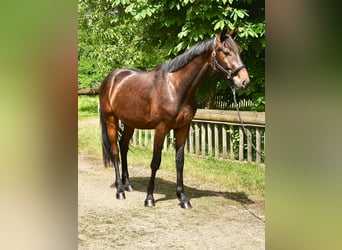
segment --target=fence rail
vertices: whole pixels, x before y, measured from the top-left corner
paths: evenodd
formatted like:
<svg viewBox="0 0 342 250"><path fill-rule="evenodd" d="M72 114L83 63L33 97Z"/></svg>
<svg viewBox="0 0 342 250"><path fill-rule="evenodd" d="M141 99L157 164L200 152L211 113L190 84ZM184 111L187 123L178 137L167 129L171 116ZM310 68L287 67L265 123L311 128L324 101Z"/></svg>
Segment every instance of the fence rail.
<svg viewBox="0 0 342 250"><path fill-rule="evenodd" d="M83 89L78 89L78 95L97 95L99 92L99 88L81 88Z"/></svg>
<svg viewBox="0 0 342 250"><path fill-rule="evenodd" d="M245 111L241 112L241 117L244 122L246 130L246 136L238 119L237 111L203 110L199 109L197 112L191 124L189 137L186 143L186 153L197 156L206 157L214 157L220 159L224 159L253 162L259 164L264 162L261 156L252 148L252 142L260 153L265 151L265 112L251 112ZM137 146L153 147L154 130L144 130L136 129L132 138L132 145ZM172 129L164 141L164 150L174 150L174 145L175 137Z"/></svg>

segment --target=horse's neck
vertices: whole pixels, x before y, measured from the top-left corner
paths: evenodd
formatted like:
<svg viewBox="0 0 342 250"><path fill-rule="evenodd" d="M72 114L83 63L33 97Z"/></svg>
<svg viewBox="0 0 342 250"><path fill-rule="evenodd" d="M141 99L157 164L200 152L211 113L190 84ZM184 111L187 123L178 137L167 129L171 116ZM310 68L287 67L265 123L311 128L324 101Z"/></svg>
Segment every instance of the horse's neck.
<svg viewBox="0 0 342 250"><path fill-rule="evenodd" d="M201 81L206 73L210 67L210 59L208 59L208 55L210 56L209 52L205 54L200 55L195 58L183 68L173 73L173 79L175 79L173 83L179 95L184 96L194 96L197 89Z"/></svg>

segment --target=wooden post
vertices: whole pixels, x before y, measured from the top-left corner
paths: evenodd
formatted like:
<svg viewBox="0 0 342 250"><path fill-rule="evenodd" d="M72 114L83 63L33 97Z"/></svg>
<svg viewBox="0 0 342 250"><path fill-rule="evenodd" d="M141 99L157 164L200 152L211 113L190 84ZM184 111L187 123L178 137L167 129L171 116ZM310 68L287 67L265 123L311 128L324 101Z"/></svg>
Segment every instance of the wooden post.
<svg viewBox="0 0 342 250"><path fill-rule="evenodd" d="M136 136L136 131L138 130L134 130L133 137L133 146L136 146L137 145Z"/></svg>
<svg viewBox="0 0 342 250"><path fill-rule="evenodd" d="M170 130L170 139L169 150L173 150L174 146L174 130L172 130L174 129Z"/></svg>
<svg viewBox="0 0 342 250"><path fill-rule="evenodd" d="M218 126L217 124L214 124L214 140L215 154L215 158L217 158L218 159L220 154L219 153L219 145Z"/></svg>
<svg viewBox="0 0 342 250"><path fill-rule="evenodd" d="M200 140L199 127L198 123L195 123L195 151L196 155L200 155Z"/></svg>
<svg viewBox="0 0 342 250"><path fill-rule="evenodd" d="M230 125L229 141L230 153L230 158L231 160L235 160L234 149L234 140L233 142L234 136L234 130L232 125Z"/></svg>
<svg viewBox="0 0 342 250"><path fill-rule="evenodd" d="M256 128L256 150L259 152L261 152L261 145L260 130L259 128ZM261 158L260 154L256 152L256 163L261 163Z"/></svg>
<svg viewBox="0 0 342 250"><path fill-rule="evenodd" d="M163 150L167 150L168 140L168 138L169 134L167 134L164 139Z"/></svg>
<svg viewBox="0 0 342 250"><path fill-rule="evenodd" d="M244 159L244 135L242 127L240 125L239 130L239 161L243 161Z"/></svg>
<svg viewBox="0 0 342 250"><path fill-rule="evenodd" d="M148 142L149 130L144 130L144 140L145 138L144 142L144 146L148 146Z"/></svg>
<svg viewBox="0 0 342 250"><path fill-rule="evenodd" d="M151 130L151 147L153 150L154 144L154 140L155 130L153 130L155 129Z"/></svg>
<svg viewBox="0 0 342 250"><path fill-rule="evenodd" d="M138 131L138 144L141 148L142 144L142 131L140 128Z"/></svg>
<svg viewBox="0 0 342 250"><path fill-rule="evenodd" d="M208 156L211 157L212 157L212 130L210 124L211 123L207 123L207 129L208 145Z"/></svg>
<svg viewBox="0 0 342 250"><path fill-rule="evenodd" d="M247 161L251 162L252 160L252 134L250 129L249 128L245 129L247 130Z"/></svg>
<svg viewBox="0 0 342 250"><path fill-rule="evenodd" d="M204 123L201 123L201 152L202 156L206 156L206 133Z"/></svg>
<svg viewBox="0 0 342 250"><path fill-rule="evenodd" d="M192 125L190 126L189 137L189 153L192 154L194 153L194 146L193 148L194 136L193 138L194 130Z"/></svg>
<svg viewBox="0 0 342 250"><path fill-rule="evenodd" d="M266 128L264 131L264 140L263 151L266 152Z"/></svg>
<svg viewBox="0 0 342 250"><path fill-rule="evenodd" d="M222 125L222 158L225 159L227 158L227 130L226 125Z"/></svg>

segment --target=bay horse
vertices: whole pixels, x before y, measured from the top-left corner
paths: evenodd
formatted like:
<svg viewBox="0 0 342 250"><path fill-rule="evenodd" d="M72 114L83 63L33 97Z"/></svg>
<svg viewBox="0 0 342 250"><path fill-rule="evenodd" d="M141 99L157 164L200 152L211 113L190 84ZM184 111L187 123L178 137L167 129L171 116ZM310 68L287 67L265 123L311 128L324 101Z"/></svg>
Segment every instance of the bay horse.
<svg viewBox="0 0 342 250"><path fill-rule="evenodd" d="M177 175L176 194L180 202L181 207L187 209L192 207L184 191L183 177L184 157L184 147L189 134L190 124L197 110L195 92L205 74L210 68L231 82L232 87L236 89L246 89L250 82L249 76L246 67L240 58L240 48L233 39L237 33L237 27L228 33L227 25L221 33L208 40L200 42L172 60L161 64L149 72L128 68L113 70L103 81L99 90L100 112L100 120L102 132L102 144L104 164L107 166L113 163L115 171L115 185L117 190L116 199L125 199L125 190L129 191L133 190L129 177L127 165L127 154L129 147L129 142L135 129L155 129L155 133L153 145L153 155L151 163L151 175L147 189L147 194L144 205L148 207L156 206L153 195L156 173L160 166L162 149L164 140L169 131L173 128L175 137L175 158ZM119 151L121 156L122 174L120 179L119 160ZM123 124L123 131L119 126L119 119ZM119 138L119 148L117 143Z"/></svg>

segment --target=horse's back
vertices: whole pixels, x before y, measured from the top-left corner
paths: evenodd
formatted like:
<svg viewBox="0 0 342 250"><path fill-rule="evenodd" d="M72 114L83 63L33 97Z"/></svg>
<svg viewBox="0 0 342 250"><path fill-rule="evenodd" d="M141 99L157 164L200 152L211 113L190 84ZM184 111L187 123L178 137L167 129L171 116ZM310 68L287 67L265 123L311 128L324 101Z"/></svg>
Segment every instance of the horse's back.
<svg viewBox="0 0 342 250"><path fill-rule="evenodd" d="M134 74L139 74L145 72L137 69L123 68L121 69L117 69L108 74L101 84L100 88L99 89L99 94L100 100L110 96L114 93L111 93L128 77Z"/></svg>
<svg viewBox="0 0 342 250"><path fill-rule="evenodd" d="M137 73L141 73L145 72L137 69L124 68L122 69L117 69L108 74L101 84L101 89L104 89L106 86L114 84L121 81L128 76Z"/></svg>

